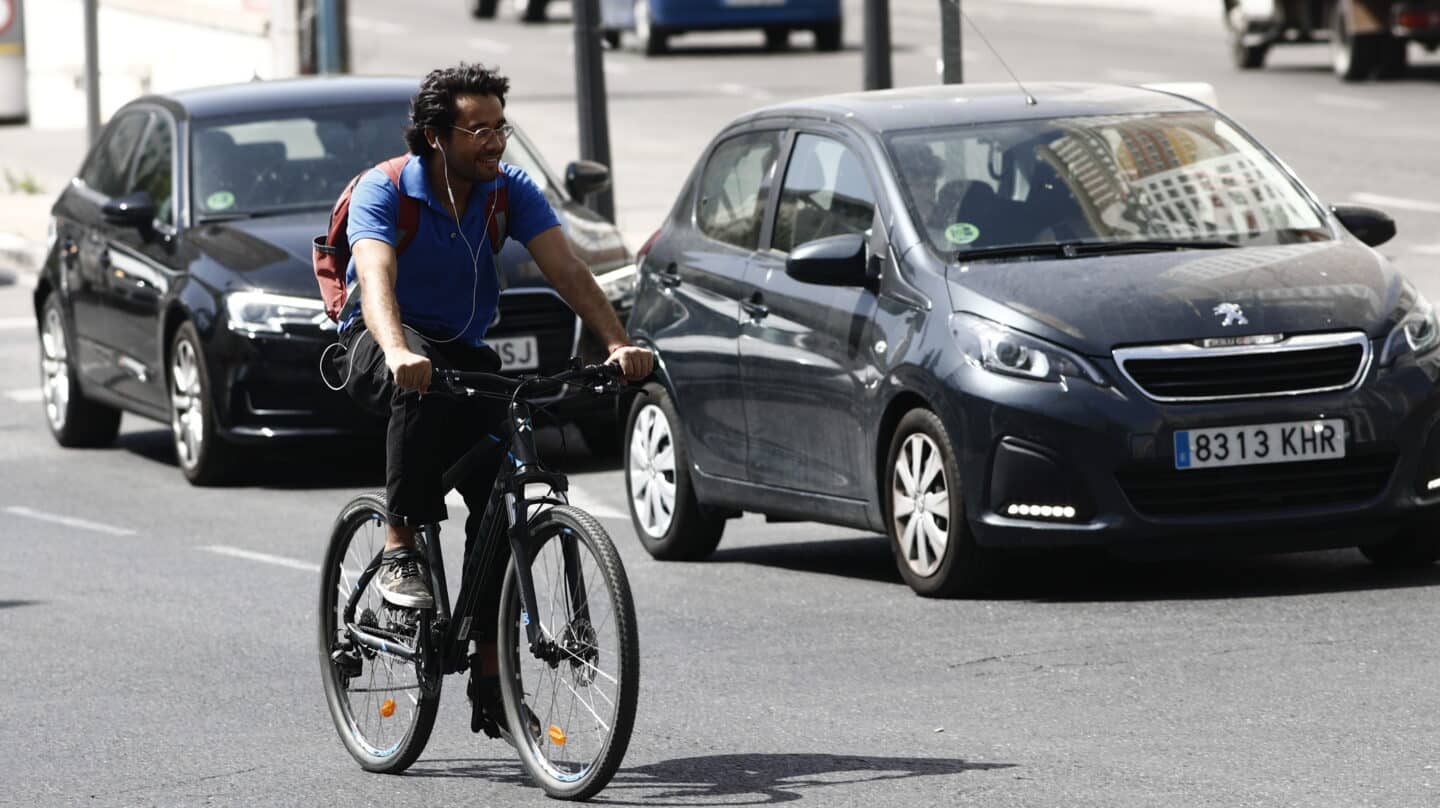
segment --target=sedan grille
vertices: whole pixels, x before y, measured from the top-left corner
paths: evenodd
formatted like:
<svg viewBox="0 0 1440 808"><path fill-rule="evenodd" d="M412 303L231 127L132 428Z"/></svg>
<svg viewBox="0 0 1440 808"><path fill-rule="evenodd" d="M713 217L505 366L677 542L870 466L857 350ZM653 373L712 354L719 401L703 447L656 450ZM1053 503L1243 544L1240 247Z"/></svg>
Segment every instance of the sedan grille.
<svg viewBox="0 0 1440 808"><path fill-rule="evenodd" d="M1116 476L1122 489L1136 511L1146 516L1175 517L1278 511L1295 508L1351 505L1365 502L1379 495L1388 483L1396 462L1395 454L1376 454L1320 461L1190 470L1163 469L1152 466L1124 470Z"/></svg>
<svg viewBox="0 0 1440 808"><path fill-rule="evenodd" d="M538 370L524 372L529 373L552 374L563 371L576 351L579 326L578 317L556 293L548 289L506 290L500 295L497 322L486 331L487 337L511 337L532 336L536 337L540 360Z"/></svg>
<svg viewBox="0 0 1440 808"><path fill-rule="evenodd" d="M1357 333L1293 337L1271 345L1204 348L1192 344L1118 349L1113 352L1121 371L1151 399L1169 402L1207 401L1336 391L1352 387L1361 381L1370 364L1371 348L1367 336Z"/></svg>

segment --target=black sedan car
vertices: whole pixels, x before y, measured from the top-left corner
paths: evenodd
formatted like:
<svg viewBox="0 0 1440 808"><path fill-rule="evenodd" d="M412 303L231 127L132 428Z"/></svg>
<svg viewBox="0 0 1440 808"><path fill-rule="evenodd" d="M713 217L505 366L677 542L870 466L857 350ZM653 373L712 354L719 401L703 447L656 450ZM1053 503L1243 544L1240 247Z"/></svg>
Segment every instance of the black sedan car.
<svg viewBox="0 0 1440 808"><path fill-rule="evenodd" d="M122 410L171 423L181 471L195 484L225 478L241 445L295 437L355 434L376 428L372 420L321 380L321 352L336 339L311 269L311 240L326 231L332 204L353 175L405 150L402 134L417 80L344 78L259 82L143 97L118 110L53 208L52 241L34 297L41 344L44 403L52 434L64 446L95 446L115 439ZM513 372L557 372L577 353L598 361L603 349L547 284L522 245L511 240L501 254L502 297L489 340ZM634 282L634 268L617 229L575 201L608 183L606 170L594 164L572 163L563 188L519 130L508 145L506 160L526 169L546 191L576 252L588 261L623 314ZM612 403L569 412L593 443L619 443Z"/></svg>
<svg viewBox="0 0 1440 808"><path fill-rule="evenodd" d="M1380 563L1429 564L1440 554L1440 534L1429 528L1440 504L1440 333L1431 304L1372 247L1394 235L1394 223L1377 210L1323 206L1290 171L1233 121L1206 105L1168 92L1105 85L1053 84L1033 88L1033 104L1012 86L965 85L819 98L762 109L734 121L708 147L663 227L644 248L631 332L658 351L661 380L632 402L628 423L627 484L636 533L657 558L698 558L714 550L726 519L746 511L889 532L901 575L921 595L949 595L982 585L999 549L1099 546L1136 552L1271 551L1355 546Z"/></svg>

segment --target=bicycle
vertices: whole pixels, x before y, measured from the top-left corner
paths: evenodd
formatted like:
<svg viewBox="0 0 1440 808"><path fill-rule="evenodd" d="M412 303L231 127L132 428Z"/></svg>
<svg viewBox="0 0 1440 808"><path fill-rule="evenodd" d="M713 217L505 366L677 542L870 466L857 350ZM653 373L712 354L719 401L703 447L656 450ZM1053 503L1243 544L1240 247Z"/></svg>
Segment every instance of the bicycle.
<svg viewBox="0 0 1440 808"><path fill-rule="evenodd" d="M625 754L634 723L639 686L639 650L634 607L624 567L604 528L589 514L568 504L566 476L544 469L535 450L531 417L535 399L559 385L559 395L618 393L623 383L617 367L599 364L549 376L518 379L489 373L435 370L429 394L504 397L510 401L502 434L485 436L443 475L448 491L471 464L489 452L505 450L479 531L466 556L459 594L452 614L437 523L416 528L416 546L436 600L434 609L416 610L388 606L371 582L380 567L386 529L384 493L359 495L344 506L333 529L321 577L319 647L327 702L340 737L362 769L400 774L418 758L429 738L438 709L443 676L466 671L470 632L480 608L480 583L502 540L509 543L512 559L501 586L497 645L501 696L510 741L531 778L552 797L575 800L590 798L609 782ZM527 497L530 485L548 486L545 496Z"/></svg>

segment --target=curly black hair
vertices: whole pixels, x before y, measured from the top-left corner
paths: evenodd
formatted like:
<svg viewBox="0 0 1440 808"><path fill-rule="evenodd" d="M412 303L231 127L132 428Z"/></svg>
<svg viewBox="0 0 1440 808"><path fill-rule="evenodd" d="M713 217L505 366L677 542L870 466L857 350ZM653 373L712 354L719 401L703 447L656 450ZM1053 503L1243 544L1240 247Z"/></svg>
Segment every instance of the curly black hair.
<svg viewBox="0 0 1440 808"><path fill-rule="evenodd" d="M410 116L411 120L405 131L405 138L410 152L427 158L435 151L424 134L425 127L448 132L456 119L456 97L460 95L491 95L497 97L503 109L509 87L509 79L497 71L477 63L473 64L461 62L457 67L432 70L426 77L411 102Z"/></svg>

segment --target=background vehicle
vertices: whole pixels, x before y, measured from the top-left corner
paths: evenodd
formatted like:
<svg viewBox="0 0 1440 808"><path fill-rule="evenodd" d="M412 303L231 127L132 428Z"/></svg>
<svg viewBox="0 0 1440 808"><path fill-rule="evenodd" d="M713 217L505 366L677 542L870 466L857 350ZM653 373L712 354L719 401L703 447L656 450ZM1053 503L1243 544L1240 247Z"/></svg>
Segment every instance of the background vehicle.
<svg viewBox="0 0 1440 808"><path fill-rule="evenodd" d="M671 37L694 31L762 29L766 47L773 50L786 48L791 31L806 30L813 32L817 51L837 51L843 44L842 10L839 0L777 0L761 3L736 3L723 0L601 0L602 25L612 46L619 47L622 31L633 31L645 53L651 55L662 53L668 49Z"/></svg>
<svg viewBox="0 0 1440 808"><path fill-rule="evenodd" d="M41 337L45 405L51 431L63 446L103 445L115 438L122 410L171 423L181 470L195 484L217 482L233 469L239 444L363 432L376 426L342 395L325 388L318 371L322 350L334 341L334 326L325 317L309 261L310 238L325 231L335 197L354 174L405 150L402 136L414 80L345 78L251 83L143 97L119 109L54 207L52 241L33 299ZM504 290L491 337L511 371L556 372L578 351L596 361L603 350L543 279L523 246L511 241L499 257ZM565 190L518 131L505 157L533 174L555 206L575 250L593 266L624 315L633 269L618 230L573 200L609 181L603 166L571 164ZM569 413L598 444L618 442L612 405L587 401Z"/></svg>
<svg viewBox="0 0 1440 808"><path fill-rule="evenodd" d="M660 380L632 403L628 422L627 489L638 538L658 558L702 558L715 548L727 518L745 511L887 532L903 579L921 595L953 595L983 587L1000 548L1102 547L1136 553L1258 552L1358 545L1378 563L1429 564L1440 554L1434 522L1440 501L1440 328L1431 305L1373 247L1394 235L1394 223L1378 210L1325 207L1237 124L1194 100L1148 89L1080 84L1032 86L1033 106L1011 85L971 85L832 96L777 105L737 118L706 150L661 229L644 248L631 334L657 350Z"/></svg>
<svg viewBox="0 0 1440 808"><path fill-rule="evenodd" d="M472 14L478 18L493 18L499 8L503 5L509 5L512 9L517 18L525 22L543 22L546 18L549 0L471 0Z"/></svg>
<svg viewBox="0 0 1440 808"><path fill-rule="evenodd" d="M1230 36L1233 63L1240 69L1261 68L1272 45L1329 41L1335 75L1346 81L1358 81L1373 77L1392 78L1402 75L1407 68L1407 50L1412 41L1433 52L1440 44L1440 3L1435 0L1224 0L1225 20Z"/></svg>

